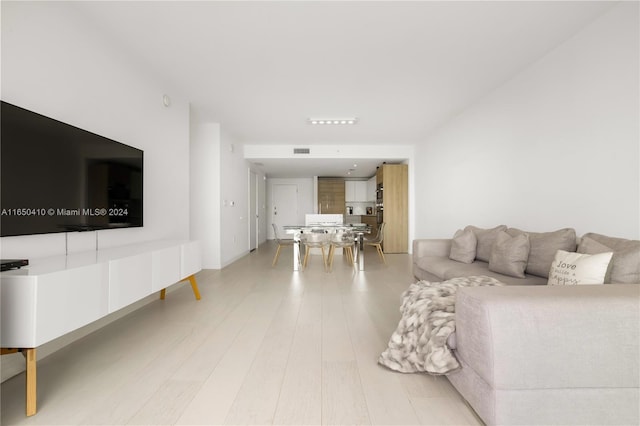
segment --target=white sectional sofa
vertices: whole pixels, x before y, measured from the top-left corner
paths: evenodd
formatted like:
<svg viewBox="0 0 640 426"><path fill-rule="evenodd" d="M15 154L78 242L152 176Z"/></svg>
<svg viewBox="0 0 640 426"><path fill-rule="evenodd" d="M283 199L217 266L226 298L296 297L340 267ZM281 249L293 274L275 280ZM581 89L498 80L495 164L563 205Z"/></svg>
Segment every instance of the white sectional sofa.
<svg viewBox="0 0 640 426"><path fill-rule="evenodd" d="M507 284L502 287L471 287L459 289L456 302L456 329L454 337L448 340L463 368L447 375L450 381L487 424L564 424L640 424L640 242L590 233L577 240L572 228L548 233L527 233L530 248L522 279L489 269L489 262L475 258L469 264L450 259L452 240L415 240L413 244L414 275L419 279L435 281L470 275L489 275ZM547 285L552 256L557 250L576 251L584 253L598 253L609 249L613 254L604 285ZM495 244L495 233L502 231L514 236L525 232L504 227L477 233L477 255L487 258L487 245Z"/></svg>

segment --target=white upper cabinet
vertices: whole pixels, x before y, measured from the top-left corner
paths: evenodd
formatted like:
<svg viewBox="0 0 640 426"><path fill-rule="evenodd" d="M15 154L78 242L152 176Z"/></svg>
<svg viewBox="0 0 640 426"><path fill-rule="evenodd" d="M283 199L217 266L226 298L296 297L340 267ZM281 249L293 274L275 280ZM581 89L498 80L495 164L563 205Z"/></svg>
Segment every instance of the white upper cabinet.
<svg viewBox="0 0 640 426"><path fill-rule="evenodd" d="M345 181L345 198L346 202L364 202L369 201L368 188L368 181Z"/></svg>
<svg viewBox="0 0 640 426"><path fill-rule="evenodd" d="M346 202L355 201L355 181L345 181L345 200Z"/></svg>
<svg viewBox="0 0 640 426"><path fill-rule="evenodd" d="M376 177L375 175L369 179L366 183L367 183L367 201L370 201L375 202L376 200L376 192L377 186L376 181Z"/></svg>

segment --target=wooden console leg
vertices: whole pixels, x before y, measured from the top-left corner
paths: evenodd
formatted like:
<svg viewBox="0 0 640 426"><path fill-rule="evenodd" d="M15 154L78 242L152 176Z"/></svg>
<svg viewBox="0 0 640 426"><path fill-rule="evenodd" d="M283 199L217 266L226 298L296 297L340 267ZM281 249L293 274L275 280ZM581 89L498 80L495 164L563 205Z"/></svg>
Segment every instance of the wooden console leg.
<svg viewBox="0 0 640 426"><path fill-rule="evenodd" d="M195 296L196 300L200 300L201 298L200 294L195 277L194 275L190 275L188 278L189 282L190 281L193 292Z"/></svg>
<svg viewBox="0 0 640 426"><path fill-rule="evenodd" d="M190 282L193 292L195 296L196 300L200 300L201 298L200 294L195 277L196 276L192 275L186 278L190 281ZM161 290L160 295L160 300L164 300L166 296L166 288Z"/></svg>
<svg viewBox="0 0 640 426"><path fill-rule="evenodd" d="M26 359L26 416L32 416L36 414L37 407L36 374L36 348L26 348L24 352Z"/></svg>
<svg viewBox="0 0 640 426"><path fill-rule="evenodd" d="M21 351L25 358L26 370L26 389L25 394L26 416L32 416L36 414L37 408L37 393L36 370L36 348L30 348L20 349L16 348L0 348L0 355L13 354Z"/></svg>

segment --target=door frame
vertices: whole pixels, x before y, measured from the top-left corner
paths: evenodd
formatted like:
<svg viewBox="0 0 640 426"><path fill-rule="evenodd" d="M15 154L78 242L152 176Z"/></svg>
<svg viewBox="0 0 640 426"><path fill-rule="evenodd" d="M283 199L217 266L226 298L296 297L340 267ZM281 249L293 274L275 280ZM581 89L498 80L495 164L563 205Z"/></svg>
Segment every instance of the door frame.
<svg viewBox="0 0 640 426"><path fill-rule="evenodd" d="M248 195L248 223L249 227L248 232L248 248L250 252L257 249L259 245L259 239L260 225L259 220L260 216L259 205L259 195L258 174L250 169L248 171L249 176L248 179L249 184Z"/></svg>

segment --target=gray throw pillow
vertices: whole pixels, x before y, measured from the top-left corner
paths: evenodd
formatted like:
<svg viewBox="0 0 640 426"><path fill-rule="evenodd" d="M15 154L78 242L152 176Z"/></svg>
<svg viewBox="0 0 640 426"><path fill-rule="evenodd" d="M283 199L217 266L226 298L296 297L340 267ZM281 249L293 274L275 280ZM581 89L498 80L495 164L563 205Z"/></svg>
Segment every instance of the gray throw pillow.
<svg viewBox="0 0 640 426"><path fill-rule="evenodd" d="M492 248L498 233L507 229L506 225L500 225L491 229L483 229L470 225L464 228L467 230L472 230L477 238L476 259L486 262L489 262Z"/></svg>
<svg viewBox="0 0 640 426"><path fill-rule="evenodd" d="M593 233L588 233L582 238L577 252L591 254L613 251L613 255L607 275L604 283L620 283L629 284L640 283L640 241L611 237Z"/></svg>
<svg viewBox="0 0 640 426"><path fill-rule="evenodd" d="M500 231L493 246L489 262L489 270L513 277L521 278L525 278L525 271L529 255L530 247L529 237L526 233L517 235L512 237L506 231Z"/></svg>
<svg viewBox="0 0 640 426"><path fill-rule="evenodd" d="M577 252L585 254L596 254L605 252L612 251L612 248L593 239L585 235L580 241L578 247Z"/></svg>
<svg viewBox="0 0 640 426"><path fill-rule="evenodd" d="M597 254L604 253L612 251L612 248L600 243L597 241L589 237L583 237L580 242L577 249L577 253L588 254ZM605 276L604 283L611 283L611 274L613 267L613 261L611 261L606 272Z"/></svg>
<svg viewBox="0 0 640 426"><path fill-rule="evenodd" d="M554 260L557 250L563 250L569 252L575 252L576 248L576 237L575 230L571 228L566 228L555 231L541 233L533 232L526 232L529 236L530 246L529 256L525 273L533 275L548 278L551 265ZM510 227L507 231L510 235L514 236L525 233L525 231Z"/></svg>
<svg viewBox="0 0 640 426"><path fill-rule="evenodd" d="M453 236L449 258L460 262L469 264L473 262L476 256L476 250L477 240L475 234L470 230L458 230Z"/></svg>

